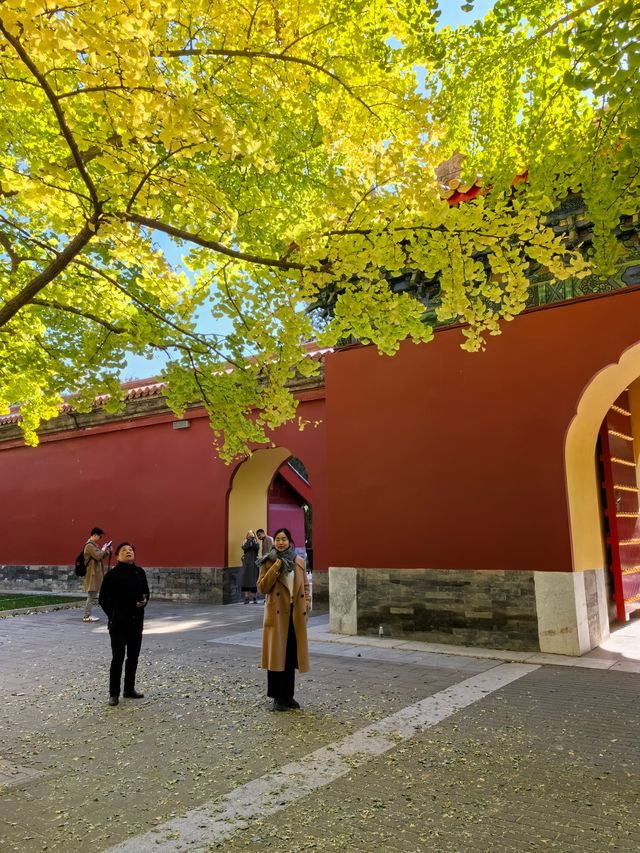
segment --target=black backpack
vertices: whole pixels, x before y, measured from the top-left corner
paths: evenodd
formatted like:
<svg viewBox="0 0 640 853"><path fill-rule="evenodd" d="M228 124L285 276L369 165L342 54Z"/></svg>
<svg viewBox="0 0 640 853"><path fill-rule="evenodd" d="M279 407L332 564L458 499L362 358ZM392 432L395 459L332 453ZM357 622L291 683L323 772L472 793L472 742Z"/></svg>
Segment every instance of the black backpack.
<svg viewBox="0 0 640 853"><path fill-rule="evenodd" d="M86 565L84 553L84 546L83 549L78 555L75 560L75 574L79 577L86 577Z"/></svg>

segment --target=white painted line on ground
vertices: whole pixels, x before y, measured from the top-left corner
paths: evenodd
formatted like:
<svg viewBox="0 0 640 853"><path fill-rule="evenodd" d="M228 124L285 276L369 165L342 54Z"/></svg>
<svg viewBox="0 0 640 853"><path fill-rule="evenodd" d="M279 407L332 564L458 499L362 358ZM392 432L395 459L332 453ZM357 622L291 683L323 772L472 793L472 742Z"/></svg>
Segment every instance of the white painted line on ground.
<svg viewBox="0 0 640 853"><path fill-rule="evenodd" d="M256 821L281 810L293 802L347 774L373 757L381 755L422 730L437 724L458 711L538 669L538 666L522 664L502 664L430 696L305 757L248 783L209 803L192 810L182 817L167 822L146 833L110 849L107 853L147 853L151 850L161 853L174 853L179 850L206 851L213 844L223 842Z"/></svg>

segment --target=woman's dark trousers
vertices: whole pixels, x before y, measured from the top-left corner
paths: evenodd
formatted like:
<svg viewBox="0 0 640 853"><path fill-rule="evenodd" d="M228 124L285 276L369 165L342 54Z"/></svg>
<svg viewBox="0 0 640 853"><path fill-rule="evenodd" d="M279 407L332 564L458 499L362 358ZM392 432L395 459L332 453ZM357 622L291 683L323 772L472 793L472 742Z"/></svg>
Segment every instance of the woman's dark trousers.
<svg viewBox="0 0 640 853"><path fill-rule="evenodd" d="M110 632L112 652L112 660L110 668L109 696L119 696L123 664L126 651L126 659L124 679L124 694L134 693L136 673L141 645L143 625L141 621L136 620L127 624L111 627Z"/></svg>
<svg viewBox="0 0 640 853"><path fill-rule="evenodd" d="M295 670L298 666L297 657L297 644L291 611L287 641L285 660L285 668L283 672L267 670L267 696L282 702L286 702L293 699L295 690Z"/></svg>

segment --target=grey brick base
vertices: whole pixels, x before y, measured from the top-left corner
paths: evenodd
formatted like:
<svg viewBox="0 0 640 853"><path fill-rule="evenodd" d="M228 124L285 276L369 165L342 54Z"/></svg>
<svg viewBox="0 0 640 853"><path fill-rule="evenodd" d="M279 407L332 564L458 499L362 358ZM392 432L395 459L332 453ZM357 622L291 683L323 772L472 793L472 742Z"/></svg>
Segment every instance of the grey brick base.
<svg viewBox="0 0 640 853"><path fill-rule="evenodd" d="M240 601L239 567L220 568L216 567L182 568L145 568L152 596L161 599L224 604ZM72 566L21 566L1 565L0 570L0 591L25 592L83 592L83 582L75 574Z"/></svg>
<svg viewBox="0 0 640 853"><path fill-rule="evenodd" d="M410 638L422 641L528 651L543 651L574 655L583 654L608 637L608 621L603 570L575 573L515 571L434 570L426 569L383 569L336 567L329 570L330 627L332 632L356 635L379 634L381 628L384 636Z"/></svg>
<svg viewBox="0 0 640 853"><path fill-rule="evenodd" d="M36 592L69 593L83 594L84 590L82 580L75 575L73 566L50 566L0 565L0 592L16 592L27 593Z"/></svg>

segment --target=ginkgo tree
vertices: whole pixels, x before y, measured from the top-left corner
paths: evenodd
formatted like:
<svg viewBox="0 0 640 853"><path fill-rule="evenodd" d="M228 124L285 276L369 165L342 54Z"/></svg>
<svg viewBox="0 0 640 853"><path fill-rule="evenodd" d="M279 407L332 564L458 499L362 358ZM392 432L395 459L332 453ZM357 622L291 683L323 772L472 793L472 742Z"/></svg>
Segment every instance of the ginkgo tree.
<svg viewBox="0 0 640 853"><path fill-rule="evenodd" d="M388 277L416 270L441 282L440 318L463 321L466 348L475 349L526 305L529 264L542 264L556 278L585 274L593 262L605 271L611 260L612 235L620 215L638 205L637 57L638 13L634 3L498 2L484 20L455 29L439 28L437 0L179 0L1 0L0 13L0 412L19 402L25 438L34 444L40 420L56 415L64 392L74 391L74 407L88 409L96 393L110 394L113 408L120 400L119 379L127 354L167 353L167 401L177 413L196 400L206 405L221 455L228 459L267 439L267 430L292 417L296 408L286 380L318 369L303 345L313 334L308 308L329 288L337 295L318 344L330 345L350 334L390 355L404 338L426 342L432 335L419 300L390 290ZM568 249L546 224L547 213L569 192L582 192L595 225L595 258ZM455 206L443 199L435 168L456 150L465 153L464 171L484 189L473 201ZM226 335L204 334L195 319L204 311L225 322ZM175 267L165 249L167 239L180 246L184 263Z"/></svg>

